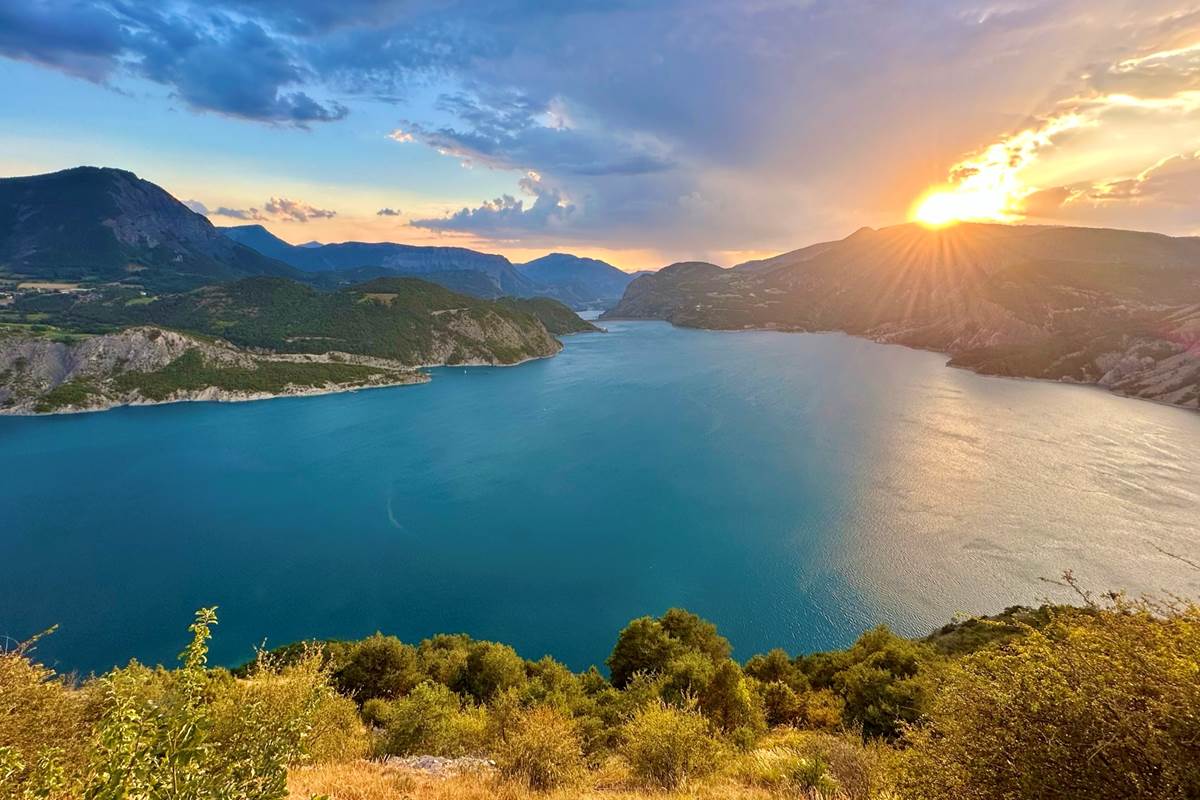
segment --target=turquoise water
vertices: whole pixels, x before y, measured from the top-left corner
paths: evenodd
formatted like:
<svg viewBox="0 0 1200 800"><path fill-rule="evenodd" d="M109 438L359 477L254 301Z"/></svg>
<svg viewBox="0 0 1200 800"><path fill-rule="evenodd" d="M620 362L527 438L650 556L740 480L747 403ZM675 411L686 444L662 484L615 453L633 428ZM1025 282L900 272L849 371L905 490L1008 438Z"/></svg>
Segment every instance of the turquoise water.
<svg viewBox="0 0 1200 800"><path fill-rule="evenodd" d="M842 645L873 623L885 622L908 634L922 633L960 612L986 612L1060 593L1038 579L1072 567L1090 586L1200 594L1200 576L1154 548L1200 556L1200 415L1072 386L981 377L944 367L944 357L840 336L688 331L657 323L612 323L610 333L570 337L562 355L517 367L437 370L429 385L238 404L183 404L49 418L0 418L0 632L19 639L58 623L37 654L64 669L99 670L132 657L152 662L173 660L195 607L220 605L213 657L220 663L241 662L264 639L269 646L307 637L358 637L380 629L412 641L445 630L511 642L528 658L552 653L578 669L604 660L621 625L634 616L683 605L717 622L742 657L775 645L795 651Z"/></svg>

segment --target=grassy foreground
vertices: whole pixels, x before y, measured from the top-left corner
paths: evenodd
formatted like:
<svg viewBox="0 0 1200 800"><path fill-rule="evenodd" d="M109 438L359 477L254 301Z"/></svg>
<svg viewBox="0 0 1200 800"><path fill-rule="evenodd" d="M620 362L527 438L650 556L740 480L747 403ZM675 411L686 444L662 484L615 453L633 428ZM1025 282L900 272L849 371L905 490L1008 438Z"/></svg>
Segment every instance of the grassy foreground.
<svg viewBox="0 0 1200 800"><path fill-rule="evenodd" d="M380 634L355 642L304 643L282 648L234 671L207 667L207 642L217 618L213 609L199 611L177 668L130 665L81 682L54 673L35 662L36 642L0 656L0 798L215 799L448 800L452 798L823 798L827 800L993 800L1091 798L1178 800L1200 797L1200 608L1193 604L1081 595L1080 607L1013 608L996 617L952 623L921 640L906 640L878 627L844 650L795 656L776 650L737 663L714 625L679 609L633 621L618 635L604 674L595 668L576 674L549 657L530 662L505 645L457 635L437 635L414 646ZM452 759L445 770L415 770L395 758L431 754Z"/></svg>

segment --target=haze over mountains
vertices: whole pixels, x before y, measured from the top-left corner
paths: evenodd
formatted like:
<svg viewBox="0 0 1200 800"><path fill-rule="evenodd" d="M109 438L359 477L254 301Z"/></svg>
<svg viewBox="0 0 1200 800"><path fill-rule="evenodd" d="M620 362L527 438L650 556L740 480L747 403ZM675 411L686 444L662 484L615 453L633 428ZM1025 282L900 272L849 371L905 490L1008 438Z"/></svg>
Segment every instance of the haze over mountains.
<svg viewBox="0 0 1200 800"><path fill-rule="evenodd" d="M602 261L555 252L526 264L514 264L505 257L458 247L420 246L392 243L349 242L324 244L312 242L297 246L279 239L262 226L255 224L220 228L231 239L305 272L344 282L355 282L385 275L415 276L461 292L490 299L503 296L528 297L541 296L552 297L577 308L593 306L607 307L616 303L634 276Z"/></svg>
<svg viewBox="0 0 1200 800"><path fill-rule="evenodd" d="M876 230L865 228L840 241L823 243L727 270L702 262L676 264L635 280L606 318L651 318L693 327L724 329L762 328L795 331L838 331L951 354L951 364L990 374L1095 383L1117 392L1192 408L1200 407L1200 239L1119 230L964 223L939 230L910 224Z"/></svg>

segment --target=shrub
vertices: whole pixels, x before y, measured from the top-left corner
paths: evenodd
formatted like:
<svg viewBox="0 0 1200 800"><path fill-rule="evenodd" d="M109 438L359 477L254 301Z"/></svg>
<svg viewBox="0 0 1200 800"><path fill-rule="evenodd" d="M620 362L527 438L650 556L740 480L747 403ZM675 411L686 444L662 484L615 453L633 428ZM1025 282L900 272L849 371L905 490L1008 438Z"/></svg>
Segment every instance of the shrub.
<svg viewBox="0 0 1200 800"><path fill-rule="evenodd" d="M91 756L84 796L90 800L116 800L120 798L247 798L277 800L286 796L287 767L312 759L361 755L366 738L351 702L336 695L329 683L321 654L317 650L280 669L264 658L248 679L238 679L223 671L209 672L206 665L211 626L216 623L215 609L201 609L190 629L194 638L181 655L182 666L174 671L147 668L134 662L95 681L103 710L91 742Z"/></svg>
<svg viewBox="0 0 1200 800"><path fill-rule="evenodd" d="M319 650L310 647L305 656L280 666L264 655L247 679L226 681L215 688L211 709L212 727L211 736L218 753L235 754L240 760L253 753L268 764L280 761L289 765L361 757L367 753L368 739L354 702L335 693ZM254 764L242 768L259 769Z"/></svg>
<svg viewBox="0 0 1200 800"><path fill-rule="evenodd" d="M730 657L732 650L731 645L725 637L720 636L715 625L690 612L677 608L671 608L659 620L662 629L684 649L702 653L715 662L719 662Z"/></svg>
<svg viewBox="0 0 1200 800"><path fill-rule="evenodd" d="M927 697L926 673L936 657L927 646L898 637L882 626L864 633L849 650L812 656L804 661L805 670L814 687L835 690L844 700L843 720L848 725L860 727L864 736L894 739L899 735L903 727L916 721L923 712Z"/></svg>
<svg viewBox="0 0 1200 800"><path fill-rule="evenodd" d="M769 726L800 725L804 724L804 705L800 696L787 684L781 681L772 681L765 684L758 684L754 687L759 696L763 707L765 719Z"/></svg>
<svg viewBox="0 0 1200 800"><path fill-rule="evenodd" d="M460 756L479 751L487 738L487 718L484 710L472 705L464 705L460 697L447 687L428 681L419 685L407 696L391 702L386 715L386 726L383 742L384 753L397 755L424 754L444 756Z"/></svg>
<svg viewBox="0 0 1200 800"><path fill-rule="evenodd" d="M840 696L829 690L814 690L800 695L802 710L801 724L806 728L831 731L840 727L845 716L844 701Z"/></svg>
<svg viewBox="0 0 1200 800"><path fill-rule="evenodd" d="M660 690L661 698L671 704L683 704L689 699L694 699L706 690L713 679L716 667L706 655L693 651L682 654L671 660L663 671Z"/></svg>
<svg viewBox="0 0 1200 800"><path fill-rule="evenodd" d="M745 674L765 684L779 682L789 687L797 694L809 689L809 681L784 650L776 648L764 655L756 655L746 662L744 670Z"/></svg>
<svg viewBox="0 0 1200 800"><path fill-rule="evenodd" d="M525 662L511 647L493 642L474 642L469 649L461 686L454 687L469 693L478 701L485 702L492 698L497 692L523 684L525 680Z"/></svg>
<svg viewBox="0 0 1200 800"><path fill-rule="evenodd" d="M720 750L719 743L710 735L708 721L694 710L677 708L660 702L645 707L633 717L625 727L625 743L623 752L635 777L646 783L668 789L676 788L713 770Z"/></svg>
<svg viewBox="0 0 1200 800"><path fill-rule="evenodd" d="M678 644L663 629L659 622L649 617L632 620L621 632L612 652L607 660L610 670L612 685L621 690L639 673L656 674L664 670L669 663L678 653Z"/></svg>
<svg viewBox="0 0 1200 800"><path fill-rule="evenodd" d="M1160 609L1119 603L1097 613L1053 612L1047 625L982 649L950 665L937 688L925 726L910 728L903 788L915 800L953 796L990 799L1070 797L1173 800L1200 797L1200 614L1198 607Z"/></svg>
<svg viewBox="0 0 1200 800"><path fill-rule="evenodd" d="M30 660L27 646L15 651L0 653L0 785L28 793L32 796L50 797L78 790L82 776L80 767L86 760L85 749L90 733L90 719L85 696L69 687L50 670Z"/></svg>
<svg viewBox="0 0 1200 800"><path fill-rule="evenodd" d="M758 699L750 690L739 666L733 660L727 659L716 668L710 683L701 691L699 704L702 711L718 728L727 733L741 729L753 732L764 730L766 726Z"/></svg>
<svg viewBox="0 0 1200 800"><path fill-rule="evenodd" d="M528 680L521 692L523 699L530 704L552 705L565 710L573 711L589 704L591 700L586 693L580 677L573 673L564 665L547 656L536 662L530 663L526 666Z"/></svg>
<svg viewBox="0 0 1200 800"><path fill-rule="evenodd" d="M440 634L420 642L417 653L421 671L427 679L452 688L459 688L463 683L470 648L472 641L468 636L461 634L450 635Z"/></svg>
<svg viewBox="0 0 1200 800"><path fill-rule="evenodd" d="M405 694L423 680L416 649L392 636L386 636L378 633L353 644L350 648L346 662L334 675L339 691L361 703L377 698L391 699Z"/></svg>
<svg viewBox="0 0 1200 800"><path fill-rule="evenodd" d="M546 706L538 706L521 713L512 728L501 742L496 755L497 766L503 776L520 781L532 789L543 790L569 785L579 778L584 768L581 745L574 721L560 711Z"/></svg>

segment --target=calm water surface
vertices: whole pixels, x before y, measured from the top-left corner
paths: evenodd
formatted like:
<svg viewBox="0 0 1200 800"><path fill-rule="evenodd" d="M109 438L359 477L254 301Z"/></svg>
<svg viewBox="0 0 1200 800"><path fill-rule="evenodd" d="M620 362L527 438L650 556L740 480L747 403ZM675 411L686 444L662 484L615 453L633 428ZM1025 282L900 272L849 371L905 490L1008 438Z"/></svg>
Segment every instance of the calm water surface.
<svg viewBox="0 0 1200 800"><path fill-rule="evenodd" d="M100 670L127 659L169 662L181 648L192 611L203 604L221 606L213 657L223 663L241 662L259 642L278 644L306 637L358 637L380 629L413 641L443 630L512 642L527 658L551 653L578 669L603 660L621 626L633 616L683 605L717 622L742 657L776 645L795 651L842 645L881 621L907 634L921 634L958 613L990 612L1062 593L1039 579L1071 568L1092 587L1200 594L1200 577L1155 549L1200 556L1200 415L1065 385L986 378L943 367L944 357L839 336L688 331L657 323L612 323L610 333L571 337L560 357L507 369L437 370L430 385L241 404L184 404L51 418L0 418L0 632L19 639L58 623L37 653L62 669Z"/></svg>

